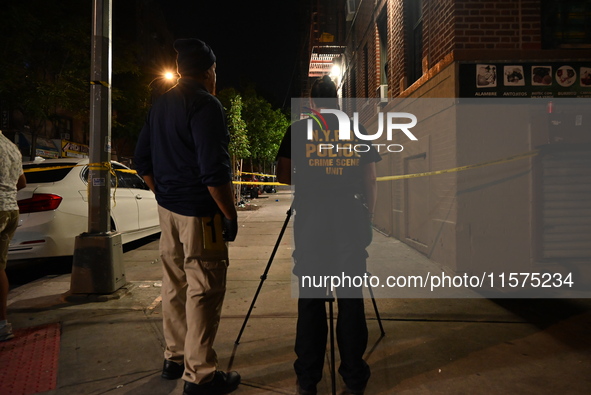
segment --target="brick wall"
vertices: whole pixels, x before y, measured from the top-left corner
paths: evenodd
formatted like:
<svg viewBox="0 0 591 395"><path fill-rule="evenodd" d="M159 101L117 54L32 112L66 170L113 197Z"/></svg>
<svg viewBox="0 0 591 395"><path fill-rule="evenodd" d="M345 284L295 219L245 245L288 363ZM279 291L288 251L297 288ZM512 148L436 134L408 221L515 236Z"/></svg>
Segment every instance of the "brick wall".
<svg viewBox="0 0 591 395"><path fill-rule="evenodd" d="M505 49L532 50L541 49L541 26L540 1L490 0L455 0L455 49L487 49L494 50Z"/></svg>
<svg viewBox="0 0 591 395"><path fill-rule="evenodd" d="M389 72L388 81L390 96L394 97L399 95L401 91L399 82L405 78L406 45L404 23L404 9L402 1L393 1L391 0L387 2L388 24L388 42Z"/></svg>
<svg viewBox="0 0 591 395"><path fill-rule="evenodd" d="M428 62L428 67L431 67L440 61L453 50L454 44L454 32L455 34L454 23L455 16L454 9L454 0L426 0L423 4L423 57L427 56Z"/></svg>
<svg viewBox="0 0 591 395"><path fill-rule="evenodd" d="M540 0L423 0L423 44L422 55L424 72L441 62L455 50L540 50L542 46ZM390 97L396 97L409 87L408 73L409 61L409 53L412 49L409 34L409 0L381 0L376 7L372 1L362 1L353 26L348 35L347 57L350 62L348 67L354 67L357 73L356 88L357 97L361 97L366 93L366 80L369 97L375 97L380 80L379 68L380 62L386 59L379 59L379 34L377 33L376 20L381 11L386 8L388 33L387 56L389 65L388 82ZM368 60L366 71L363 48L368 45Z"/></svg>
<svg viewBox="0 0 591 395"><path fill-rule="evenodd" d="M353 27L355 31L354 35L357 39L356 51L357 55L357 93L358 97L363 97L367 91L369 97L372 97L373 85L375 85L375 72L376 58L377 54L375 48L374 6L373 2L364 1L360 5L359 11ZM365 58L365 48L367 48L367 61Z"/></svg>
<svg viewBox="0 0 591 395"><path fill-rule="evenodd" d="M422 58L426 60L424 71L440 62L454 50L476 49L485 50L541 50L541 15L540 0L423 0L423 49ZM388 53L390 69L388 83L391 97L395 97L408 87L407 71L409 59L408 53L411 49L408 34L409 29L408 22L408 7L404 0L390 0L385 2L388 15Z"/></svg>

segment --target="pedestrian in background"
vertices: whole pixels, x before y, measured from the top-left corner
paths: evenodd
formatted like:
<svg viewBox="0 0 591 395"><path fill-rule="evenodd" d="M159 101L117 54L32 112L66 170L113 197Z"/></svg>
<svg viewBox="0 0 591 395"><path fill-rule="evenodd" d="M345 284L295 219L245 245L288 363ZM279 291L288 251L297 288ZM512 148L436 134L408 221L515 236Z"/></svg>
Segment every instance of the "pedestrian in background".
<svg viewBox="0 0 591 395"><path fill-rule="evenodd" d="M358 152L352 148L360 140L356 137L343 143L337 139L338 119L332 114L323 114L322 121L316 116L293 123L285 134L278 152L277 178L279 182L294 185L294 237L295 243L293 272L299 278L298 318L296 332L295 350L297 357L294 366L297 377L297 392L302 395L313 395L317 393L317 384L322 377L328 330L325 303L334 297L331 289L306 287L303 278L347 275L351 277L366 275L366 248L371 242L371 219L374 210L376 193L376 176L375 163L382 159L374 148L366 152ZM336 289L338 308L336 335L341 361L338 370L346 385L345 394L363 394L370 376L370 368L363 359L368 339L362 287L349 286ZM318 115L321 109L338 109L336 86L328 75L316 80L311 88L310 111ZM308 119L314 127L313 139L308 138ZM367 134L363 126L359 125L362 133Z"/></svg>
<svg viewBox="0 0 591 395"><path fill-rule="evenodd" d="M14 337L12 330L12 326L7 320L7 300L9 288L9 282L6 273L7 257L10 242L17 228L19 219L19 210L17 202L17 191L26 186L26 179L23 172L22 165L22 156L19 150L15 144L3 135L0 130L0 341L8 340Z"/></svg>
<svg viewBox="0 0 591 395"><path fill-rule="evenodd" d="M235 390L241 380L238 372L219 372L217 358L213 345L218 328L226 286L226 274L229 261L226 241L234 241L237 231L237 216L232 185L231 168L228 150L229 136L224 109L218 99L214 97L216 80L216 58L211 48L199 39L179 39L173 44L177 54L178 84L158 98L153 105L139 137L135 152L136 169L156 195L161 228L160 251L164 271L162 293L164 335L166 344L162 377L166 379L184 378L184 395L201 394L223 394Z"/></svg>

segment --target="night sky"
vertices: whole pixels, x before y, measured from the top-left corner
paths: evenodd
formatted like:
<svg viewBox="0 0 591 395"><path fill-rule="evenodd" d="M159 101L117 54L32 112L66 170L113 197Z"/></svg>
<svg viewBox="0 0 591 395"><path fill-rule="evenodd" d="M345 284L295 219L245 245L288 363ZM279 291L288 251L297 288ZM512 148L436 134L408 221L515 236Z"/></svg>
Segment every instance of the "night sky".
<svg viewBox="0 0 591 395"><path fill-rule="evenodd" d="M218 91L231 85L238 89L250 82L255 84L256 89L276 105L281 106L285 100L288 107L291 95L290 84L299 84L298 80L294 76L294 68L297 63L300 52L302 26L298 18L300 14L296 7L302 1L292 0L267 0L230 2L219 0L158 0L162 6L169 28L175 38L192 37L201 39L211 46L217 58Z"/></svg>

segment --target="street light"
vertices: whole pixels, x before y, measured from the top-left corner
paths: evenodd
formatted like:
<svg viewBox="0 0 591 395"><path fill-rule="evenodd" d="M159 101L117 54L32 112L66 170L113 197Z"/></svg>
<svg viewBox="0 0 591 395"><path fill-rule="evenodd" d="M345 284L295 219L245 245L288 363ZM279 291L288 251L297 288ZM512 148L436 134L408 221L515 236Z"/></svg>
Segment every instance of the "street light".
<svg viewBox="0 0 591 395"><path fill-rule="evenodd" d="M331 70L330 77L335 78L336 78L340 77L341 73L341 69L339 65L335 64L336 65L333 65Z"/></svg>
<svg viewBox="0 0 591 395"><path fill-rule="evenodd" d="M172 72L173 71L165 71L155 77L148 85L149 88L151 88L152 84L157 81L161 81L163 80L167 83L173 82L177 74Z"/></svg>
<svg viewBox="0 0 591 395"><path fill-rule="evenodd" d="M158 75L153 79L150 82L147 86L150 92L150 98L149 96L150 103L153 102L154 98L165 92L175 81L177 74L173 72L169 71L164 71ZM156 81L160 82L153 87L152 86Z"/></svg>

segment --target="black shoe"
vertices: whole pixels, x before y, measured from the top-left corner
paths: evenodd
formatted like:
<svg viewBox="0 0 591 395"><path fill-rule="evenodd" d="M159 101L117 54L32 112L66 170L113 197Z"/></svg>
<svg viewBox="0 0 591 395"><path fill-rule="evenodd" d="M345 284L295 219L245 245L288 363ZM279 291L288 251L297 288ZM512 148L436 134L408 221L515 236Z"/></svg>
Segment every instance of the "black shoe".
<svg viewBox="0 0 591 395"><path fill-rule="evenodd" d="M304 387L300 385L299 380L296 383L297 390L296 391L297 395L315 395L317 394L317 390L316 385L313 385L309 387Z"/></svg>
<svg viewBox="0 0 591 395"><path fill-rule="evenodd" d="M181 378L184 372L184 364L179 364L175 362L168 360L164 360L164 362L161 377L168 380L175 380Z"/></svg>
<svg viewBox="0 0 591 395"><path fill-rule="evenodd" d="M226 373L221 371L216 371L213 380L202 384L198 384L185 382L183 395L220 395L227 394L237 389L241 378L239 374L234 371Z"/></svg>
<svg viewBox="0 0 591 395"><path fill-rule="evenodd" d="M346 387L344 391L343 391L341 395L364 395L365 389L365 387L357 389L353 389L347 386Z"/></svg>
<svg viewBox="0 0 591 395"><path fill-rule="evenodd" d="M349 388L345 388L345 389L341 395L362 395L365 393L365 389L357 390L353 390Z"/></svg>

